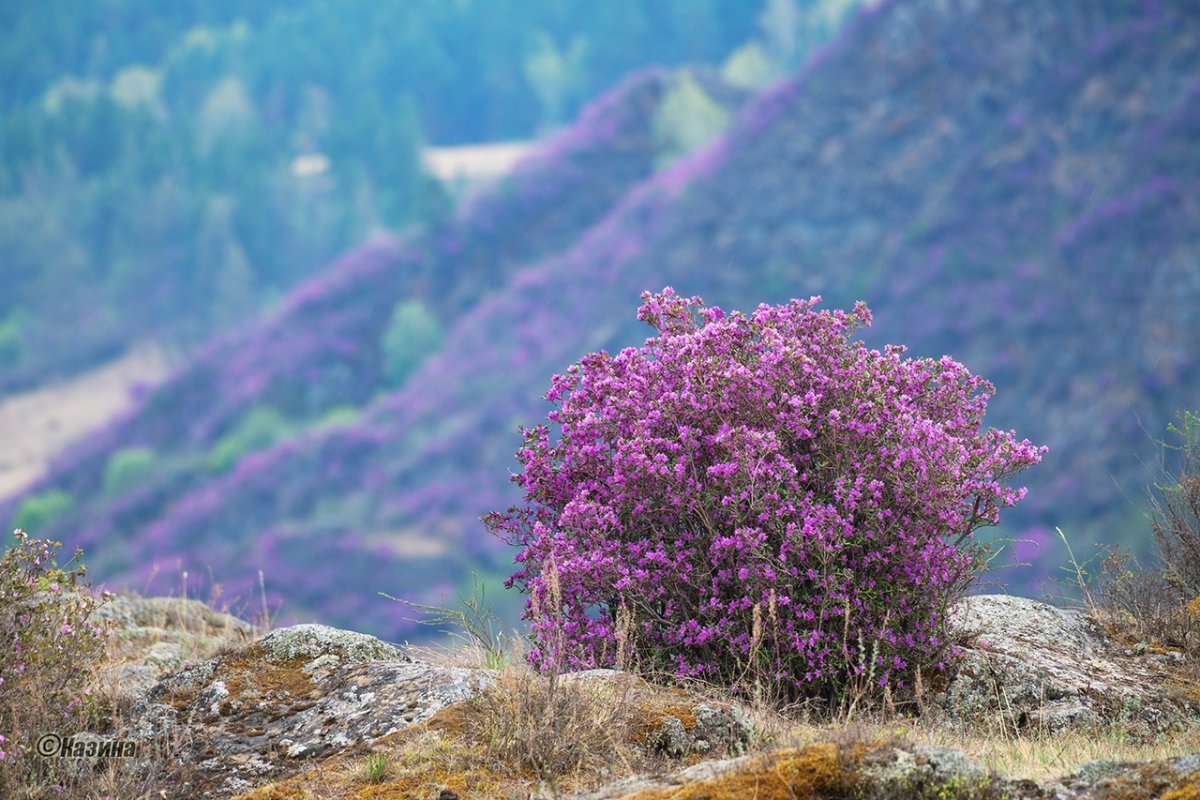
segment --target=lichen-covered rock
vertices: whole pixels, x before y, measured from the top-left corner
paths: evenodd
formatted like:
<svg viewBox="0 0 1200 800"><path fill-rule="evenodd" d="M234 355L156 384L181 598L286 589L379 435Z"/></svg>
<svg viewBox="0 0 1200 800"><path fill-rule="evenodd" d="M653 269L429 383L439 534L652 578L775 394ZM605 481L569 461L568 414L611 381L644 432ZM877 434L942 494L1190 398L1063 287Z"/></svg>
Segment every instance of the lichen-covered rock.
<svg viewBox="0 0 1200 800"><path fill-rule="evenodd" d="M954 748L926 745L858 744L844 745L820 744L761 755L706 761L667 775L633 775L592 790L568 796L573 800L667 800L671 798L734 797L786 798L791 797L854 797L863 800L1109 800L1160 797L1183 800L1200 796L1200 757L1190 756L1158 762L1097 765L1058 780L1039 784L1026 780L1007 780L980 767Z"/></svg>
<svg viewBox="0 0 1200 800"><path fill-rule="evenodd" d="M110 683L113 698L126 704L137 703L161 679L180 670L191 661L204 660L220 647L249 641L253 634L252 626L234 616L214 610L199 601L159 597L151 599L122 593L105 599L94 613L96 620L112 625L115 653L111 661L100 668L100 675Z"/></svg>
<svg viewBox="0 0 1200 800"><path fill-rule="evenodd" d="M310 660L326 656L334 657L341 663L349 664L374 661L411 662L411 658L400 648L369 635L334 628L318 624L301 624L274 631L263 637L259 643L268 659L275 661L289 661L299 658Z"/></svg>
<svg viewBox="0 0 1200 800"><path fill-rule="evenodd" d="M685 703L676 703L661 709L650 709L651 718L643 726L643 737L649 750L677 758L694 754L705 755L741 754L754 742L754 728L748 716L737 705L725 703L699 702L693 701Z"/></svg>
<svg viewBox="0 0 1200 800"><path fill-rule="evenodd" d="M1005 796L999 789L1000 779L968 759L958 750L941 746L917 744L909 748L883 747L863 758L860 763L851 767L855 770L859 796L864 800L889 800L900 797L912 798L999 797Z"/></svg>
<svg viewBox="0 0 1200 800"><path fill-rule="evenodd" d="M250 624L231 615L217 611L194 599L159 597L147 598L134 595L120 594L109 598L94 612L98 618L114 623L120 633L127 637L143 636L157 641L206 639L249 638L254 630Z"/></svg>
<svg viewBox="0 0 1200 800"><path fill-rule="evenodd" d="M1198 711L1196 704L1169 690L1174 661L1146 655L1140 656L1110 642L1104 632L1081 611L1062 609L1025 598L996 595L967 597L956 609L951 623L959 634L968 638L963 660L934 699L935 706L956 719L1000 713L1011 726L1053 732L1121 722L1150 734L1178 727Z"/></svg>
<svg viewBox="0 0 1200 800"><path fill-rule="evenodd" d="M304 760L333 754L376 739L430 718L439 709L472 697L492 682L491 674L483 670L445 668L414 662L397 648L365 635L310 624L277 631L261 640L181 670L156 684L132 713L135 728L143 738L171 739L185 735L188 742L178 757L192 768L196 782L189 790L197 797L227 795L294 772Z"/></svg>
<svg viewBox="0 0 1200 800"><path fill-rule="evenodd" d="M1038 787L1041 795L1026 794L1021 797L1052 798L1056 800L1082 800L1086 798L1112 799L1142 797L1167 798L1178 800L1200 797L1200 756L1191 755L1157 762L1137 763L1091 762L1073 774L1059 780L1045 783Z"/></svg>

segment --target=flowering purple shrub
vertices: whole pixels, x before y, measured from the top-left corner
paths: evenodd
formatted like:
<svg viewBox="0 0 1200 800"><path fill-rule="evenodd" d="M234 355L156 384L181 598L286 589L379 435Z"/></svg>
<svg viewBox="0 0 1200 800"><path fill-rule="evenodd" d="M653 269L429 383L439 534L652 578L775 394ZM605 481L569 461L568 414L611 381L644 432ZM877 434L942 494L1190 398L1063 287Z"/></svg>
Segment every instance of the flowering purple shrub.
<svg viewBox="0 0 1200 800"><path fill-rule="evenodd" d="M554 439L547 425L526 430L518 457L525 469L513 478L525 491L525 504L483 518L493 533L522 548L510 583L529 595L525 607L535 645L529 659L541 669L612 666L619 651L653 668L745 687L763 679L789 696L842 696L849 684L902 687L915 668L940 669L951 651L946 632L948 608L977 573L981 562L963 542L1025 495L1001 482L1042 458L1043 449L981 424L993 386L951 359L909 359L900 345L880 353L849 337L872 317L862 302L851 313L814 310L819 298L730 315L667 290L644 296L638 317L659 331L643 347L590 354L554 378L546 398L558 406L548 417L561 433Z"/></svg>
<svg viewBox="0 0 1200 800"><path fill-rule="evenodd" d="M98 709L91 687L92 669L105 654L110 627L92 615L107 597L94 595L78 580L85 572L80 550L66 567L59 567L54 559L61 542L29 538L23 530L14 530L15 545L0 554L0 678L0 797L49 796L49 788L61 781L61 765L40 756L36 748L37 737L47 733L69 733L87 729Z"/></svg>

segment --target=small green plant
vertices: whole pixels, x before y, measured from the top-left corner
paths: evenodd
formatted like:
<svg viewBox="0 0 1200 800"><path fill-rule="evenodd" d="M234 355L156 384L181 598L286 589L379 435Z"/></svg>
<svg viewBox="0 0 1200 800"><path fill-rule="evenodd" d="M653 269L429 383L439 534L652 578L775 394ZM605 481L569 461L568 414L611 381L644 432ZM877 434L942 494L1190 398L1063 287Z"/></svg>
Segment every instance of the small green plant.
<svg viewBox="0 0 1200 800"><path fill-rule="evenodd" d="M55 489L32 495L21 502L12 521L15 529L41 531L56 520L73 510L75 503L73 496L64 491Z"/></svg>
<svg viewBox="0 0 1200 800"><path fill-rule="evenodd" d="M363 769L363 777L368 783L377 784L384 782L391 775L391 766L387 753L372 753L366 759Z"/></svg>
<svg viewBox="0 0 1200 800"><path fill-rule="evenodd" d="M143 484L153 471L155 466L155 454L151 449L142 447L133 447L119 450L111 456L106 466L103 480L105 492L109 497L116 497L126 493Z"/></svg>
<svg viewBox="0 0 1200 800"><path fill-rule="evenodd" d="M447 632L452 636L463 640L480 654L480 660L486 669L502 670L510 663L511 658L507 645L509 639L500 627L492 608L486 601L486 589L476 574L472 573L472 592L467 598L460 598L461 608L451 609L404 600L381 592L383 596L422 611L427 615L425 619L417 620L423 624L435 626L449 624L459 628L461 632Z"/></svg>
<svg viewBox="0 0 1200 800"><path fill-rule="evenodd" d="M79 582L86 570L79 549L64 568L53 561L62 543L56 541L32 539L19 528L13 534L17 542L0 557L0 637L5 643L0 649L0 797L40 796L45 788L59 785L66 779L58 762L37 756L35 743L42 734L70 734L87 728L99 709L90 687L91 670L104 654L109 629L93 615L105 598L95 598Z"/></svg>

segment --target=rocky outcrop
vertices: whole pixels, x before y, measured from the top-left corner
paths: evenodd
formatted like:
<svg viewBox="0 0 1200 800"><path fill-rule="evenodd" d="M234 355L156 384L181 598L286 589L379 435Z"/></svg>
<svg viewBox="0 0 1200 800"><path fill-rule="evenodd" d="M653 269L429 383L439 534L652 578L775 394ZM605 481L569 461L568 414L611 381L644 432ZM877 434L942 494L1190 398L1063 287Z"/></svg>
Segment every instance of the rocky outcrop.
<svg viewBox="0 0 1200 800"><path fill-rule="evenodd" d="M1048 732L1120 724L1137 734L1150 735L1180 727L1200 716L1199 698L1179 669L1184 657L1180 653L1128 647L1114 641L1082 611L1058 608L1029 599L998 594L966 598L957 608L953 623L960 635L967 637L963 660L934 700L935 707L954 718L969 719L984 715L1000 716L1013 728Z"/></svg>
<svg viewBox="0 0 1200 800"><path fill-rule="evenodd" d="M414 662L403 650L366 635L317 625L301 625L275 631L261 639L186 668L157 683L132 713L139 738L170 739L185 734L188 742L178 757L194 766L192 791L198 796L228 796L268 780L289 774L307 760L335 754L428 719L439 709L469 698L491 682L487 671L438 667Z"/></svg>
<svg viewBox="0 0 1200 800"><path fill-rule="evenodd" d="M136 699L128 715L129 735L146 742L175 742L172 758L182 767L178 797L230 797L249 791L254 798L304 796L306 775L372 753L388 754L405 737L429 737L433 747L470 750L483 741L472 699L506 679L491 670L448 667L414 660L406 650L366 635L318 625L296 625L249 641L247 628L192 610L188 631L146 615L170 605L129 601L106 612L125 632L159 630L163 641L144 640L136 664L158 676L147 689L143 673L125 676ZM628 743L655 767L573 796L582 800L679 796L799 796L846 793L866 798L919 797L1103 798L1128 796L1130 787L1151 786L1156 797L1173 790L1200 793L1200 757L1145 764L1095 762L1064 778L1042 784L1002 780L952 749L920 744L873 743L829 744L765 753L750 714L736 704L680 689L654 685L632 674L611 670L593 670L559 677L565 685L578 685L627 709L620 722ZM970 597L957 609L954 626L965 639L963 663L935 691L928 713L960 721L996 715L1014 729L1051 733L1082 726L1127 725L1154 733L1196 718L1196 704L1178 691L1177 655L1123 648L1082 614L1013 596ZM224 647L209 657L175 665L177 650L192 654L219 629L229 630ZM438 791L466 791L447 778Z"/></svg>
<svg viewBox="0 0 1200 800"><path fill-rule="evenodd" d="M140 700L161 679L180 670L193 661L205 659L217 648L233 642L248 642L254 635L253 626L235 616L215 610L197 600L163 597L146 598L130 594L119 594L108 597L94 612L96 620L111 624L115 640L114 657L100 672L113 688L113 694L121 702L129 704Z"/></svg>

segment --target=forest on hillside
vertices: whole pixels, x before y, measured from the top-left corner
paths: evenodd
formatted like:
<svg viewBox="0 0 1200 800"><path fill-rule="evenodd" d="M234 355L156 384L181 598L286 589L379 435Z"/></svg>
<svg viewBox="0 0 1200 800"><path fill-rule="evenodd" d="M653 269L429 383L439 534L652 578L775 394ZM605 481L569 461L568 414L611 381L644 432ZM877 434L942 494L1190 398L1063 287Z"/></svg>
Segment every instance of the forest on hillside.
<svg viewBox="0 0 1200 800"><path fill-rule="evenodd" d="M116 355L133 343L154 339L185 348L245 322L369 233L432 223L448 214L455 198L421 169L421 146L531 139L562 126L590 99L638 66L727 63L741 82L755 85L781 75L840 21L853 2L702 0L624 3L504 0L377 2L155 2L136 0L89 2L4 3L0 20L0 222L0 392L38 384Z"/></svg>

